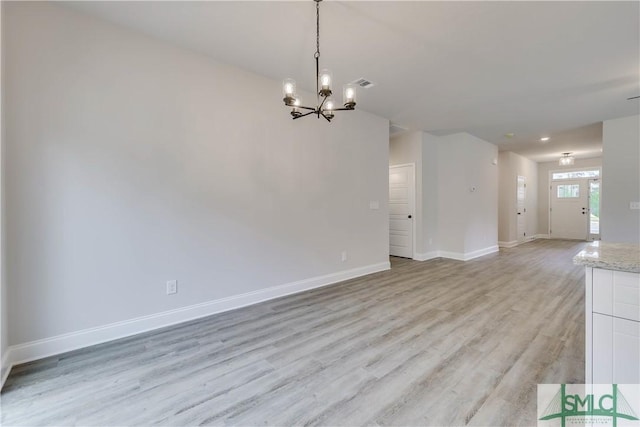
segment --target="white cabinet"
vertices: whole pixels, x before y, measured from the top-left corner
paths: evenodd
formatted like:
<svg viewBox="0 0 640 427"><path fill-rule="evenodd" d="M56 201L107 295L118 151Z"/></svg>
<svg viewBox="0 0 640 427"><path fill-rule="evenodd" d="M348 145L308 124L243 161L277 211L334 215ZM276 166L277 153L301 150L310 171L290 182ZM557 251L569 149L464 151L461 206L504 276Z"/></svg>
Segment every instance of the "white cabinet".
<svg viewBox="0 0 640 427"><path fill-rule="evenodd" d="M586 360L586 383L640 384L640 274L587 267L586 272Z"/></svg>
<svg viewBox="0 0 640 427"><path fill-rule="evenodd" d="M595 313L593 313L593 328L592 337L593 349L592 354L593 366L591 370L593 377L592 381L587 380L587 383L600 383L607 384L612 383L613 373L613 349L613 317Z"/></svg>
<svg viewBox="0 0 640 427"><path fill-rule="evenodd" d="M640 322L616 318L614 316L613 321L613 340L612 349L614 349L612 358L613 366L613 377L611 382L617 384L627 384L631 383L636 384L640 383Z"/></svg>

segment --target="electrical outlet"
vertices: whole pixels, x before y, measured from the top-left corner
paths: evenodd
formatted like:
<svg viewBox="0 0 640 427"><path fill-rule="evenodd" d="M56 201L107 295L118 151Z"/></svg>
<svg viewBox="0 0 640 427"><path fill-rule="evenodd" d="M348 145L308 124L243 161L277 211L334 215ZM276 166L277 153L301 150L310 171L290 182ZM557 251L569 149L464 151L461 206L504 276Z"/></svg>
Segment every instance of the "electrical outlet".
<svg viewBox="0 0 640 427"><path fill-rule="evenodd" d="M630 209L633 210L639 210L640 208L640 202L630 202Z"/></svg>
<svg viewBox="0 0 640 427"><path fill-rule="evenodd" d="M177 280L166 281L166 294L168 295L177 293Z"/></svg>
<svg viewBox="0 0 640 427"><path fill-rule="evenodd" d="M341 261L343 262L347 261L347 252L345 249L343 252L342 250L341 257Z"/></svg>

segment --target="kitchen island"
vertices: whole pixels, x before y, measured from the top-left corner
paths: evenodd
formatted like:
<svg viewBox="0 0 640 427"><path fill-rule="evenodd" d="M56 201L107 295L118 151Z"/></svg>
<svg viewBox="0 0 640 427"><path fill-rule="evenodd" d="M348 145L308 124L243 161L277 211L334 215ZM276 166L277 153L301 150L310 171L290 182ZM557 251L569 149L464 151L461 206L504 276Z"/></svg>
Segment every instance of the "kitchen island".
<svg viewBox="0 0 640 427"><path fill-rule="evenodd" d="M574 264L585 266L586 297L585 306L586 333L585 350L585 383L604 384L640 384L640 246L636 244L600 242L591 243L574 257Z"/></svg>

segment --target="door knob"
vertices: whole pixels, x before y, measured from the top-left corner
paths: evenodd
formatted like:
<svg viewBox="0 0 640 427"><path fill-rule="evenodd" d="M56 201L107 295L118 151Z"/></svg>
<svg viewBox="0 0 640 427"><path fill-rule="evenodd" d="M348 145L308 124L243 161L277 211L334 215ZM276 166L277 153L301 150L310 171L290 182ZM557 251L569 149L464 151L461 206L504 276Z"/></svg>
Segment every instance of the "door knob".
<svg viewBox="0 0 640 427"><path fill-rule="evenodd" d="M412 215L408 215L408 218L411 219L412 217Z"/></svg>
<svg viewBox="0 0 640 427"><path fill-rule="evenodd" d="M521 212L518 212L517 215L521 215Z"/></svg>

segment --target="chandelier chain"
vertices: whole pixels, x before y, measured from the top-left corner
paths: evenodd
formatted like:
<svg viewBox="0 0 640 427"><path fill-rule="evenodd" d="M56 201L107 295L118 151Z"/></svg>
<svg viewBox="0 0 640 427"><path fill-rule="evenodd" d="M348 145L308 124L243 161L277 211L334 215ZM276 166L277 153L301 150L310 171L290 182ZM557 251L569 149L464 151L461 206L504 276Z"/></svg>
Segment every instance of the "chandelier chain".
<svg viewBox="0 0 640 427"><path fill-rule="evenodd" d="M314 56L316 59L319 58L320 54L319 45L319 1L316 1L316 26L317 30L316 45L316 51Z"/></svg>
<svg viewBox="0 0 640 427"><path fill-rule="evenodd" d="M321 0L316 0L316 30L317 28L316 36L317 34L316 41L316 51L314 55L316 68L316 102L320 104L319 85L319 59L320 55L319 46L319 1ZM318 118L320 117L320 113L318 110Z"/></svg>

